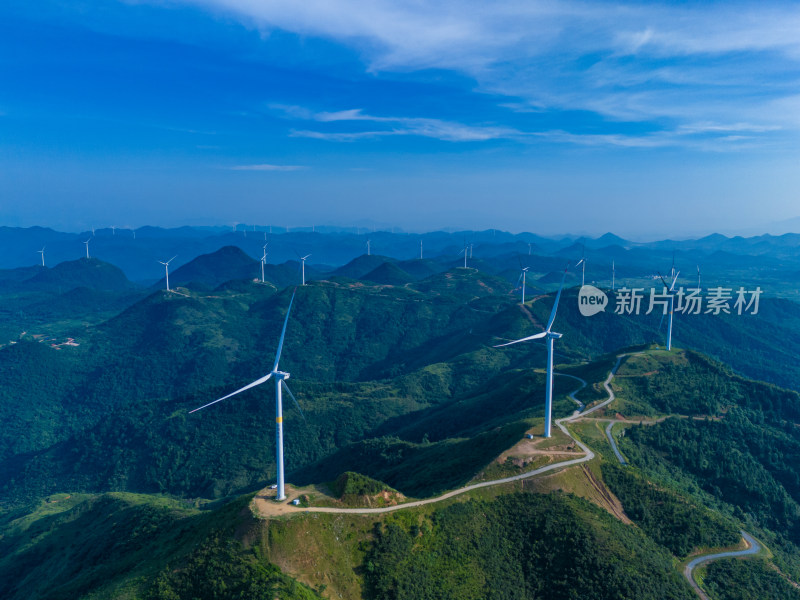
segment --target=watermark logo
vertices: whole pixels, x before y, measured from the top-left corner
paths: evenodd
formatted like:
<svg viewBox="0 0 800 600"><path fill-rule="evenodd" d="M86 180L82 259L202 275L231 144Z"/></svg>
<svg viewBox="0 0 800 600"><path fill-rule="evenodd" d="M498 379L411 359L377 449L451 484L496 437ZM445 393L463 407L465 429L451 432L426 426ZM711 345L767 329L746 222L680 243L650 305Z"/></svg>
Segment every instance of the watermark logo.
<svg viewBox="0 0 800 600"><path fill-rule="evenodd" d="M605 292L591 285L583 285L580 290L578 295L579 303L579 310L583 316L591 316L606 310L608 303L608 297Z"/></svg>
<svg viewBox="0 0 800 600"><path fill-rule="evenodd" d="M679 288L673 291L666 290L622 287L614 292L613 313L623 315L648 315L652 313L665 315L670 312L689 315L712 314L710 315L733 314L740 315L747 314L758 315L760 297L763 292L760 287L749 290L743 287L737 289L720 287L707 288L703 294L700 288ZM602 290L590 285L583 285L579 292L579 310L583 316L591 316L605 310L609 304L608 296Z"/></svg>

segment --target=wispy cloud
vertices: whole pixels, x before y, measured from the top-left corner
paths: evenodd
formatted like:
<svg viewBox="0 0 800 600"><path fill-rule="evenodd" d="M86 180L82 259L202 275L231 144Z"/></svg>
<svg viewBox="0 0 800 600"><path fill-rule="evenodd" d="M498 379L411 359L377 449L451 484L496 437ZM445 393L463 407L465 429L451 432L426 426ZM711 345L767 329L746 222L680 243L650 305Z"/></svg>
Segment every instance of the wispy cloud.
<svg viewBox="0 0 800 600"><path fill-rule="evenodd" d="M353 109L331 112L315 112L302 107L279 105L271 106L290 118L314 121L322 123L355 123L364 122L384 125L384 129L342 132L338 131L292 130L291 135L295 137L303 137L333 141L354 141L360 139L393 136L419 136L451 142L477 142L522 136L523 133L513 128L493 125L469 125L445 120L417 117L378 116L366 114L360 109Z"/></svg>
<svg viewBox="0 0 800 600"><path fill-rule="evenodd" d="M240 171L273 171L283 172L304 170L308 168L307 166L293 165L258 164L252 164L248 165L240 165L228 167L229 170Z"/></svg>
<svg viewBox="0 0 800 600"><path fill-rule="evenodd" d="M276 29L333 40L360 51L370 70L406 72L424 69L449 69L474 78L478 91L508 96L509 104L520 110L562 111L575 110L591 111L608 119L669 122L676 126L722 118L731 122L751 122L760 127L760 136L799 126L793 116L768 110L770 105L794 94L800 77L800 4L784 3L766 5L733 3L677 4L527 0L501 0L489 3L470 0L424 3L411 0L308 0L300 4L268 0L182 0L229 12L264 30ZM349 116L331 112L328 118L390 123L355 112ZM407 123L395 135L407 135L413 124ZM509 134L484 132L489 137ZM472 139L481 134L476 132L463 139ZM325 123L320 113L314 119ZM373 136L390 134L374 131Z"/></svg>

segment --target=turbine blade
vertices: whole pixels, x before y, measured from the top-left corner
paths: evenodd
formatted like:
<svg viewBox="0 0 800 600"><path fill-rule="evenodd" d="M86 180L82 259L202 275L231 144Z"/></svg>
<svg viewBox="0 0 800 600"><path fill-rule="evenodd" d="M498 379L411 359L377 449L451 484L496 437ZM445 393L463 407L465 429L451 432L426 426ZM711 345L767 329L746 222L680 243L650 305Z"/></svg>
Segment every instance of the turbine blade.
<svg viewBox="0 0 800 600"><path fill-rule="evenodd" d="M676 283L678 277L680 273L679 271L677 272L676 272L671 286L669 287L669 291L672 292Z"/></svg>
<svg viewBox="0 0 800 600"><path fill-rule="evenodd" d="M515 289L519 288L521 280L522 280L522 273L520 273L519 277L514 287L514 289Z"/></svg>
<svg viewBox="0 0 800 600"><path fill-rule="evenodd" d="M257 386L267 381L271 377L271 373L235 391L225 396L189 412L189 414L196 412L217 403L227 399L249 389Z"/></svg>
<svg viewBox="0 0 800 600"><path fill-rule="evenodd" d="M279 342L278 348L276 354L275 362L272 370L277 371L284 340L289 317L293 302L296 292L296 288L295 288L288 308Z"/></svg>
<svg viewBox="0 0 800 600"><path fill-rule="evenodd" d="M511 345L523 342L542 338L546 336L547 332L546 331L537 334L520 339L502 344L493 346L493 347L497 348Z"/></svg>
<svg viewBox="0 0 800 600"><path fill-rule="evenodd" d="M285 380L281 379L281 384L284 390L290 397L299 411L304 421L307 422L305 418L304 414L298 402L285 382Z"/></svg>
<svg viewBox="0 0 800 600"><path fill-rule="evenodd" d="M565 268L561 283L557 294L551 314L548 321L547 326L545 331L549 332L552 326L555 319L560 298L563 288L568 268L569 267Z"/></svg>

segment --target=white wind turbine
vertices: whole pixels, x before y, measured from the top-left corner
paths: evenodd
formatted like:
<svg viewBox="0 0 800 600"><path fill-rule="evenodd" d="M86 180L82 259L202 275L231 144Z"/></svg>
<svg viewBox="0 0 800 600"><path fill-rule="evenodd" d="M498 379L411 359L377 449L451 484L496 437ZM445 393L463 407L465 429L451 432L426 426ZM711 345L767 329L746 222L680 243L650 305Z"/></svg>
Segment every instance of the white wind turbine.
<svg viewBox="0 0 800 600"><path fill-rule="evenodd" d="M521 303L524 304L525 302L526 280L526 275L530 267L523 267L520 263L521 273L515 287L519 287L520 282L522 283L521 294Z"/></svg>
<svg viewBox="0 0 800 600"><path fill-rule="evenodd" d="M673 322L674 302L674 288L680 271L676 271L671 285L668 285L666 281L659 275L665 287L668 291L669 296L668 311L668 326L666 348L669 352L671 349L671 343Z"/></svg>
<svg viewBox="0 0 800 600"><path fill-rule="evenodd" d="M277 475L277 500L285 500L284 475L283 441L282 387L286 391L302 414L299 404L285 382L290 377L289 373L278 370L279 363L290 313L296 291L295 289L289 304L277 350L274 364L271 372L257 380L223 397L191 411L190 414L227 399L249 389L253 388L264 383L271 378L275 378L276 404L276 453Z"/></svg>
<svg viewBox="0 0 800 600"><path fill-rule="evenodd" d="M470 245L465 242L465 243L464 247L458 252L459 256L462 252L464 255L464 268L467 268L467 260L469 252Z"/></svg>
<svg viewBox="0 0 800 600"><path fill-rule="evenodd" d="M699 265L697 265L697 282L698 280L697 286L698 290L701 290L701 274Z"/></svg>
<svg viewBox="0 0 800 600"><path fill-rule="evenodd" d="M565 268L562 279L545 331L534 335L503 344L495 346L497 348L532 340L546 338L547 353L546 380L546 393L544 435L547 438L551 437L552 405L554 340L562 337L561 333L552 332L552 326L555 319L560 298L569 266Z"/></svg>
<svg viewBox="0 0 800 600"><path fill-rule="evenodd" d="M585 284L585 266L586 262L585 257L585 246L584 244L582 254L582 258L577 262L575 266L582 266L582 286L586 285Z"/></svg>
<svg viewBox="0 0 800 600"><path fill-rule="evenodd" d="M41 254L41 259L43 268L45 266L44 253L45 247L43 247L42 250L36 252Z"/></svg>
<svg viewBox="0 0 800 600"><path fill-rule="evenodd" d="M88 239L82 243L86 244L85 245L86 249L86 258L88 259L90 258L89 253L89 239Z"/></svg>
<svg viewBox="0 0 800 600"><path fill-rule="evenodd" d="M371 242L368 238L367 242L366 240L367 256L370 256L371 254Z"/></svg>
<svg viewBox="0 0 800 600"><path fill-rule="evenodd" d="M612 291L615 290L615 263L613 259L612 262Z"/></svg>
<svg viewBox="0 0 800 600"><path fill-rule="evenodd" d="M172 258L165 262L161 261L157 261L161 264L165 266L166 289L166 291L170 291L169 282L169 275L168 266L177 255L172 257Z"/></svg>
<svg viewBox="0 0 800 600"><path fill-rule="evenodd" d="M265 283L265 265L267 253L266 250L268 244L263 245L263 254L261 258L261 279L262 283Z"/></svg>
<svg viewBox="0 0 800 600"><path fill-rule="evenodd" d="M311 256L311 254L304 256L300 256L298 252L298 256L301 262L302 280L302 285L305 286L305 263L307 259Z"/></svg>
<svg viewBox="0 0 800 600"><path fill-rule="evenodd" d="M423 258L423 242L424 241L420 240L420 260L424 259Z"/></svg>

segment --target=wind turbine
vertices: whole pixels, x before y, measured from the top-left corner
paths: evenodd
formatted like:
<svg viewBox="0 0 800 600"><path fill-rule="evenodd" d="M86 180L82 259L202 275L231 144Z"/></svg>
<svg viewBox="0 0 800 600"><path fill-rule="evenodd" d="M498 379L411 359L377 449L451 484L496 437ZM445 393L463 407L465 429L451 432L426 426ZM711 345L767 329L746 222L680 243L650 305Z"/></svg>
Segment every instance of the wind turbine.
<svg viewBox="0 0 800 600"><path fill-rule="evenodd" d="M283 437L282 388L286 391L302 414L299 404L285 382L290 377L289 373L278 370L279 363L290 313L296 292L295 287L285 318L273 368L270 373L239 389L223 397L191 411L190 414L227 399L249 389L262 384L271 378L275 379L276 407L276 454L277 476L277 495L276 500L285 500L284 478Z"/></svg>
<svg viewBox="0 0 800 600"><path fill-rule="evenodd" d="M111 226L112 231L112 235L115 235L115 232L116 226L111 225L113 226Z"/></svg>
<svg viewBox="0 0 800 600"><path fill-rule="evenodd" d="M89 253L89 241L91 240L87 240L83 242L85 244L86 250L86 258L88 259L90 258Z"/></svg>
<svg viewBox="0 0 800 600"><path fill-rule="evenodd" d="M311 255L311 254L301 257L298 252L298 256L301 262L302 276L302 285L305 286L305 262Z"/></svg>
<svg viewBox="0 0 800 600"><path fill-rule="evenodd" d="M668 289L669 299L668 311L669 315L668 322L667 340L666 347L667 351L671 351L671 342L673 321L674 299L674 287L678 278L679 272L676 272L670 286L658 273L664 285Z"/></svg>
<svg viewBox="0 0 800 600"><path fill-rule="evenodd" d="M675 252L673 249L672 264L670 275L670 279L675 277Z"/></svg>
<svg viewBox="0 0 800 600"><path fill-rule="evenodd" d="M172 257L172 258L165 262L161 261L157 261L161 264L165 266L166 287L166 291L170 291L169 282L169 275L168 266L177 255Z"/></svg>
<svg viewBox="0 0 800 600"><path fill-rule="evenodd" d="M521 267L521 273L519 278L515 287L519 287L520 280L522 284L521 303L524 304L525 302L525 295L526 275L530 267Z"/></svg>
<svg viewBox="0 0 800 600"><path fill-rule="evenodd" d="M697 267L697 276L698 282L697 286L698 290L701 290L701 277L700 268L698 264Z"/></svg>
<svg viewBox="0 0 800 600"><path fill-rule="evenodd" d="M469 246L470 245L465 242L465 244L458 254L460 255L463 251L464 255L464 268L467 268L467 260L469 252Z"/></svg>
<svg viewBox="0 0 800 600"><path fill-rule="evenodd" d="M268 244L263 245L263 254L261 258L261 277L262 283L265 283L265 272L264 274L265 267L265 263L267 254L266 249Z"/></svg>
<svg viewBox="0 0 800 600"><path fill-rule="evenodd" d="M424 241L420 240L420 260L424 259L423 258L423 242Z"/></svg>
<svg viewBox="0 0 800 600"><path fill-rule="evenodd" d="M503 344L495 346L497 348L531 340L546 338L547 352L548 351L546 373L546 392L544 438L551 438L552 404L554 340L562 337L561 333L552 332L552 326L555 319L569 264L564 271L561 282L545 331L534 335Z"/></svg>
<svg viewBox="0 0 800 600"><path fill-rule="evenodd" d="M37 252L41 254L41 259L43 268L45 266L44 255L45 246L44 248L43 246L42 250L38 251Z"/></svg>
<svg viewBox="0 0 800 600"><path fill-rule="evenodd" d="M582 258L577 262L575 266L582 266L582 286L586 285L585 284L585 263L586 265L585 256L585 244L583 247L582 254Z"/></svg>
<svg viewBox="0 0 800 600"><path fill-rule="evenodd" d="M612 262L612 291L615 290L615 263L613 259Z"/></svg>
<svg viewBox="0 0 800 600"><path fill-rule="evenodd" d="M366 240L367 256L370 256L371 254L371 242L368 238L367 242Z"/></svg>

